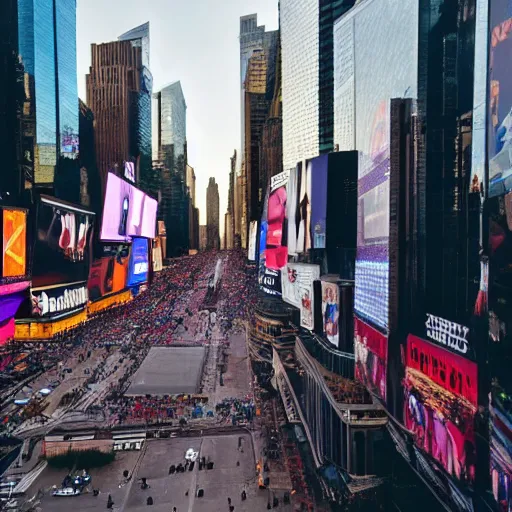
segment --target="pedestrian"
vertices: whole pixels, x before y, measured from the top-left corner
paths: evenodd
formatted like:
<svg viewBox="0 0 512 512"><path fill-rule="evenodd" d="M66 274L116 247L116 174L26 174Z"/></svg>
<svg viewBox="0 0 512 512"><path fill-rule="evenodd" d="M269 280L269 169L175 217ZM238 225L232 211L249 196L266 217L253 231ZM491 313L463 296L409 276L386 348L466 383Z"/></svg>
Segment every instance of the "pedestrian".
<svg viewBox="0 0 512 512"><path fill-rule="evenodd" d="M231 498L230 497L226 498L228 499L228 505L231 505Z"/></svg>

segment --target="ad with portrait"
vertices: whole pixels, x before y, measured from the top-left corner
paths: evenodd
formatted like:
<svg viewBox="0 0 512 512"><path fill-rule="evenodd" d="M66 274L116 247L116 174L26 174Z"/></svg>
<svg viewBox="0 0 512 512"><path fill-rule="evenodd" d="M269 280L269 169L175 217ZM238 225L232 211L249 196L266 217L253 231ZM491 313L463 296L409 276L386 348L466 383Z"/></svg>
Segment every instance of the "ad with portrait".
<svg viewBox="0 0 512 512"><path fill-rule="evenodd" d="M6 278L24 277L27 273L27 210L3 208L0 212L2 223L1 227L2 231L2 246L3 252L1 277Z"/></svg>
<svg viewBox="0 0 512 512"><path fill-rule="evenodd" d="M88 301L88 297L87 282L76 283L60 286L54 286L42 288L35 288L31 289L32 315L36 317L54 318L66 314L81 310L85 307Z"/></svg>
<svg viewBox="0 0 512 512"><path fill-rule="evenodd" d="M286 240L286 228L285 223L287 199L287 186L289 175L289 171L285 171L271 178L270 193L268 200L267 226L267 232L265 258L265 264L267 268L274 270L278 270L282 268L286 265L288 257L288 250Z"/></svg>
<svg viewBox="0 0 512 512"><path fill-rule="evenodd" d="M129 255L129 246L125 244L103 244L101 247L102 256L94 261L91 266L89 275L88 284L89 297L92 302L108 295L120 292L127 287Z"/></svg>
<svg viewBox="0 0 512 512"><path fill-rule="evenodd" d="M510 73L510 62L512 58L512 9L509 0L493 0L490 4L490 12L489 27L491 32L490 39L490 64L488 89L490 96L488 103L488 124L487 143L489 163L489 197L505 194L512 189L512 77Z"/></svg>
<svg viewBox="0 0 512 512"><path fill-rule="evenodd" d="M477 367L476 363L410 334L407 340L406 365L404 383L404 423L406 428L414 433L414 439L416 446L431 457L443 468L445 472L462 484L471 486L474 482L476 461L474 419L477 408Z"/></svg>
<svg viewBox="0 0 512 512"><path fill-rule="evenodd" d="M91 243L94 221L94 213L68 203L46 196L41 196L41 201L38 207L37 216L37 227L33 263L32 286L37 288L46 286L87 281L88 277L91 251Z"/></svg>
<svg viewBox="0 0 512 512"><path fill-rule="evenodd" d="M157 209L157 202L129 183L112 173L108 175L100 237L101 241L111 241L126 242L130 241L132 236L155 238Z"/></svg>
<svg viewBox="0 0 512 512"><path fill-rule="evenodd" d="M387 356L388 346L387 337L375 329L358 318L354 316L354 341L355 363L355 377L370 390L378 396L385 402L387 387L386 383L387 375Z"/></svg>
<svg viewBox="0 0 512 512"><path fill-rule="evenodd" d="M148 279L149 265L148 240L145 238L133 238L129 266L128 281L127 283L128 287L134 287L146 282Z"/></svg>
<svg viewBox="0 0 512 512"><path fill-rule="evenodd" d="M322 281L321 283L322 297L322 307L323 329L324 335L331 344L337 348L339 348L339 315L340 311L339 288L337 283Z"/></svg>
<svg viewBox="0 0 512 512"><path fill-rule="evenodd" d="M294 263L288 263L287 268L282 270L281 274L282 296L284 301L300 309L301 326L309 330L313 330L315 326L314 323L314 304L313 281L320 279L320 267L317 265Z"/></svg>

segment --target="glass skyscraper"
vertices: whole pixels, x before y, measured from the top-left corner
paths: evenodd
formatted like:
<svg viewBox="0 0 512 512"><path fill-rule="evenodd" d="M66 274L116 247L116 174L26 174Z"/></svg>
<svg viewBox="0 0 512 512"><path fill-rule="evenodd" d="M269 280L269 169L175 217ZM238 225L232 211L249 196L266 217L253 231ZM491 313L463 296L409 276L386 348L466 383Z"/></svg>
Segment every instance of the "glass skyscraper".
<svg viewBox="0 0 512 512"><path fill-rule="evenodd" d="M24 74L25 98L22 127L24 159L24 163L33 166L33 185L53 188L61 157L75 159L78 153L78 103L76 57L76 0L18 0L18 50ZM63 168L71 173L71 168L64 164Z"/></svg>

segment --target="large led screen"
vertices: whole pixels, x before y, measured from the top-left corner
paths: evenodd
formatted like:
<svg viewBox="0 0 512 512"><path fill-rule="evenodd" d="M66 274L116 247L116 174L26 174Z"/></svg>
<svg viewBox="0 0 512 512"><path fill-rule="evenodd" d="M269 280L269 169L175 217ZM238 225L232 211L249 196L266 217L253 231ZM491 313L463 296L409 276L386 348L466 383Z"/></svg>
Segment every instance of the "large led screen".
<svg viewBox="0 0 512 512"><path fill-rule="evenodd" d="M288 252L285 235L285 221L287 202L287 187L289 172L285 171L271 178L270 193L268 200L268 212L267 219L268 227L266 241L265 264L267 268L274 270L278 270L282 268L286 265L288 257Z"/></svg>
<svg viewBox="0 0 512 512"><path fill-rule="evenodd" d="M109 172L107 183L100 239L104 241L117 241L122 242L130 241L132 236L151 238L155 238L157 207L157 202L132 185L113 174Z"/></svg>
<svg viewBox="0 0 512 512"><path fill-rule="evenodd" d="M2 224L3 232L3 250L2 275L4 278L15 277L20 277L26 275L26 263L27 231L26 227L27 217L26 211L15 209L3 209L3 220Z"/></svg>
<svg viewBox="0 0 512 512"><path fill-rule="evenodd" d="M327 190L329 155L323 155L311 160L311 244L313 249L326 249L326 231L327 209Z"/></svg>
<svg viewBox="0 0 512 512"><path fill-rule="evenodd" d="M477 365L463 357L436 346L413 335L409 335L407 340L406 369L404 381L404 421L406 428L414 433L414 440L417 447L431 456L444 468L447 473L460 482L470 485L474 482L476 458L474 420L477 407Z"/></svg>
<svg viewBox="0 0 512 512"><path fill-rule="evenodd" d="M148 240L145 238L134 238L132 243L129 267L128 281L127 283L129 287L137 286L148 281L149 262L148 264Z"/></svg>
<svg viewBox="0 0 512 512"><path fill-rule="evenodd" d="M489 181L489 196L501 195L512 190L512 77L510 73L510 63L512 59L512 8L509 0L491 0L489 26L491 31L490 44L489 92L490 96L488 103L488 135Z"/></svg>
<svg viewBox="0 0 512 512"><path fill-rule="evenodd" d="M355 377L369 389L385 401L387 387L386 383L387 375L387 337L372 327L354 316L354 341L355 363Z"/></svg>
<svg viewBox="0 0 512 512"><path fill-rule="evenodd" d="M105 296L119 292L125 289L127 285L129 256L129 246L124 244L116 245L105 245L101 246L102 256L93 261L90 270L88 284L89 298L93 301Z"/></svg>
<svg viewBox="0 0 512 512"><path fill-rule="evenodd" d="M25 293L17 293L5 296L0 296L0 346L10 339L14 337L14 332L15 328L14 317L20 305L25 299Z"/></svg>
<svg viewBox="0 0 512 512"><path fill-rule="evenodd" d="M293 263L288 263L287 268L282 270L281 275L282 296L283 300L300 309L301 326L310 330L314 330L314 304L313 281L320 279L320 267L316 265Z"/></svg>
<svg viewBox="0 0 512 512"><path fill-rule="evenodd" d="M415 98L417 94L418 18L418 2L414 0L368 0L356 6L336 22L334 29L335 91L335 142L341 151L356 149L359 153L358 199L358 230L355 281L355 310L357 315L384 330L388 327L389 248L390 191L389 186L390 160L390 101L394 98Z"/></svg>
<svg viewBox="0 0 512 512"><path fill-rule="evenodd" d="M32 286L37 287L87 281L90 261L90 249L94 220L94 213L47 196L42 196L37 213L37 230L36 234L32 278Z"/></svg>
<svg viewBox="0 0 512 512"><path fill-rule="evenodd" d="M324 335L331 344L338 348L339 346L339 314L340 312L339 287L337 283L322 281L321 285L322 293L322 307L323 329Z"/></svg>

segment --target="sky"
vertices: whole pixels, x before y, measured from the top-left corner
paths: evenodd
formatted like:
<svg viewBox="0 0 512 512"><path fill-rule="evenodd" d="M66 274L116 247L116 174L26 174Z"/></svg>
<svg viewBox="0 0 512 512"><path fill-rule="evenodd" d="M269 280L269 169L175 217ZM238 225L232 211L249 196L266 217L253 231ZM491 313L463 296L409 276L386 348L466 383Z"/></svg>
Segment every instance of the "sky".
<svg viewBox="0 0 512 512"><path fill-rule="evenodd" d="M219 184L221 232L223 232L229 185L230 158L240 146L240 88L239 17L257 12L259 25L265 25L267 30L276 30L278 25L278 0L78 0L77 25L78 90L81 98L86 102L85 77L89 70L91 55L90 44L117 40L118 36L143 23L150 21L150 65L154 83L154 91L171 82L180 80L187 105L187 135L189 164L194 167L196 175L196 205L200 210L200 224L206 224L206 189L209 177L213 176Z"/></svg>

